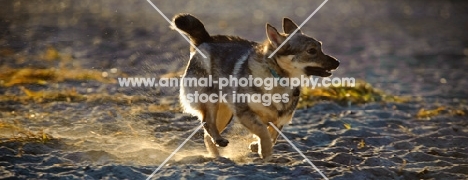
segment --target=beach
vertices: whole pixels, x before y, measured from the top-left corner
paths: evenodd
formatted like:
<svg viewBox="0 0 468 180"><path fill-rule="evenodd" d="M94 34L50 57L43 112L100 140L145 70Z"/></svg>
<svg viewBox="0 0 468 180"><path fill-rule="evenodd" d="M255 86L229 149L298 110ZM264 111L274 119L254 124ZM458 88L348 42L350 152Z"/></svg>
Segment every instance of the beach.
<svg viewBox="0 0 468 180"><path fill-rule="evenodd" d="M468 65L468 3L463 1L395 1L385 0L373 1L352 0L348 1L328 1L300 30L322 42L323 51L340 60L340 67L333 73L333 77L352 77L387 95L360 103L326 98L298 108L291 123L281 131L307 158L302 157L285 138L280 137L275 145L272 162L262 162L258 154L249 151L252 135L235 118L222 135L231 142L228 146L220 149L222 158L209 158L203 142L203 130L199 130L150 178L157 179L320 179L324 178L309 164L308 159L329 179L468 179L468 82L466 69ZM147 179L200 125L199 119L180 111L177 87L127 87L119 85L119 78L153 78L178 77L188 64L190 44L146 1L74 1L26 2L7 0L2 2L0 17L0 152L0 179ZM170 19L177 13L190 13L202 20L210 34L229 34L260 42L265 41L265 26L267 22L280 29L283 17L288 17L300 24L324 1L226 1L189 1L176 0L153 3Z"/></svg>

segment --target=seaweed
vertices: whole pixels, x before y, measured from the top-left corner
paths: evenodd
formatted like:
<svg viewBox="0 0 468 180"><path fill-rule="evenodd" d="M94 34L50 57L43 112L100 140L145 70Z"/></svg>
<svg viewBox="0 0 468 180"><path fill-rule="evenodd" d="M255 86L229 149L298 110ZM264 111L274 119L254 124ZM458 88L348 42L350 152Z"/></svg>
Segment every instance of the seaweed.
<svg viewBox="0 0 468 180"><path fill-rule="evenodd" d="M384 92L383 91L373 87L368 83L362 81L358 81L354 87L338 86L327 87L317 88L313 89L308 87L303 87L298 108L305 108L313 105L319 101L326 100L335 102L341 105L358 104L363 104L373 102L405 102L409 100L408 98L391 95Z"/></svg>
<svg viewBox="0 0 468 180"><path fill-rule="evenodd" d="M66 89L52 90L46 90L34 91L26 88L20 85L20 89L25 93L21 95L0 95L0 102L6 102L10 101L12 102L27 103L31 102L38 103L44 103L60 101L71 102L103 103L127 104L131 104L139 102L147 102L151 99L145 96L136 95L130 96L124 94L118 93L112 94L112 95L105 93L81 94L73 88Z"/></svg>
<svg viewBox="0 0 468 180"><path fill-rule="evenodd" d="M70 89L66 89L62 91L35 91L29 90L21 86L20 88L26 95L25 99L29 99L34 101L36 102L40 102L61 101L65 101L69 102L76 101L82 101L86 99L84 96L76 92L75 88Z"/></svg>
<svg viewBox="0 0 468 180"><path fill-rule="evenodd" d="M440 116L440 115L459 116L465 116L466 114L466 113L464 109L448 107L444 106L440 106L433 109L429 109L421 108L416 115L417 118L424 119L429 119L432 117Z"/></svg>
<svg viewBox="0 0 468 180"><path fill-rule="evenodd" d="M57 83L65 81L87 81L92 80L105 83L117 83L115 78L108 77L106 73L97 70L85 69L78 67L72 63L73 59L72 55L59 53L57 49L52 46L48 46L45 50L38 55L20 55L22 54L15 55L14 51L9 49L0 49L0 56L13 56L17 61L13 64L20 65L20 68L12 68L6 65L0 67L0 86L7 87L18 85L32 84L45 85L52 83ZM31 66L30 63L24 64L25 61L34 62L39 62L42 64L51 65L56 64L57 67L50 67L48 68Z"/></svg>
<svg viewBox="0 0 468 180"><path fill-rule="evenodd" d="M28 68L12 69L3 67L1 70L0 75L0 86L9 87L17 85L31 84L35 84L44 85L51 83L57 83L69 80L80 81L84 81L93 80L105 83L116 83L116 80L112 78L102 76L102 72L95 70L80 69L56 68L38 69L40 68Z"/></svg>
<svg viewBox="0 0 468 180"><path fill-rule="evenodd" d="M25 128L18 122L16 121L13 123L4 122L0 121L0 128L3 132L7 131L11 131L13 133L12 137L9 137L6 139L1 140L4 142L22 142L20 143L33 142L46 143L54 139L50 134L48 134L42 129L38 131L32 131Z"/></svg>

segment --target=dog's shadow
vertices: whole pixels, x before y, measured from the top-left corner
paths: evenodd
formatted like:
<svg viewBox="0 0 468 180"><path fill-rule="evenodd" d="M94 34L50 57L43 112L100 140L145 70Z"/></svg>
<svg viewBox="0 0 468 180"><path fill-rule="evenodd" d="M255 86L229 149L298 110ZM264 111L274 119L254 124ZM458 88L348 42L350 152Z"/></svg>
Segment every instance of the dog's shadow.
<svg viewBox="0 0 468 180"><path fill-rule="evenodd" d="M193 164L201 164L209 162L212 162L224 164L237 164L240 162L236 162L235 159L232 159L224 157L217 157L217 158L202 156L204 155L196 155L192 156L188 156L184 157L183 158L172 163L170 163L174 165ZM258 164L270 163L277 164L286 164L291 163L291 159L287 157L277 156L275 154L273 159L267 162L265 162L255 153L249 153L251 154L247 155L250 160L251 163Z"/></svg>
<svg viewBox="0 0 468 180"><path fill-rule="evenodd" d="M187 156L173 163L174 164L179 164L177 165L184 164L200 164L208 162L217 162L225 164L235 164L235 162L229 158L221 157L213 158L215 157L208 157L201 155L195 155L193 156Z"/></svg>

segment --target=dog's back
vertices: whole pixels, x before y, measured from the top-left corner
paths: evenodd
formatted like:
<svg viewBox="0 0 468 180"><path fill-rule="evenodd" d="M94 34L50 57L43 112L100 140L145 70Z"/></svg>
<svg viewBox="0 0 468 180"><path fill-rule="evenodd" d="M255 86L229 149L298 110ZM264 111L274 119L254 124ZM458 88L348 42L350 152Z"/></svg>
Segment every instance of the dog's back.
<svg viewBox="0 0 468 180"><path fill-rule="evenodd" d="M246 40L236 36L218 35L210 36L201 21L189 14L179 14L174 17L173 22L179 30L186 34L194 45L208 57L206 58L201 57L192 47L191 51L192 55L185 74L184 77L188 78L192 77L197 78L202 78L211 75L214 79L227 77L233 74L235 64L241 59L248 58L244 56L257 49L258 43ZM202 92L206 92L209 89L218 89L216 84L212 87L204 87ZM187 90L192 89L189 87L183 87Z"/></svg>

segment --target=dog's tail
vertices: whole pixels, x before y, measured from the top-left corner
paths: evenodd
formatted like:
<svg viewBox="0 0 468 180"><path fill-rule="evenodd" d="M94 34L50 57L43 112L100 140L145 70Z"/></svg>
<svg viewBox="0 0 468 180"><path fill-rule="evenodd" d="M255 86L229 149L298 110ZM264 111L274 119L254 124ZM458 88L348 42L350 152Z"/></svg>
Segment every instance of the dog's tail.
<svg viewBox="0 0 468 180"><path fill-rule="evenodd" d="M193 16L189 14L178 14L173 18L173 22L177 28L189 36L190 39L195 46L197 46L205 42L211 41L211 37L206 30L203 24L200 20Z"/></svg>

